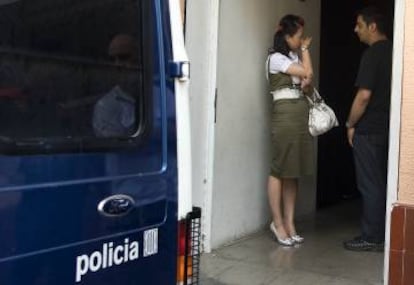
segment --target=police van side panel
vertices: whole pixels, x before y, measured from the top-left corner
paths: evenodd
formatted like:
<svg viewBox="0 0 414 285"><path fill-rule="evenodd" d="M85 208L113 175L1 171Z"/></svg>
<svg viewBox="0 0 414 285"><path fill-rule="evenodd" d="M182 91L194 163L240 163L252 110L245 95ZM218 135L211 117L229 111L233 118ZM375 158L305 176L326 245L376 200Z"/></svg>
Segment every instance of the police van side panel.
<svg viewBox="0 0 414 285"><path fill-rule="evenodd" d="M177 264L177 159L175 94L173 82L166 71L172 55L168 2L160 0L62 0L16 1L10 0L0 4L1 24L0 63L0 198L0 285L112 284L176 284Z"/></svg>

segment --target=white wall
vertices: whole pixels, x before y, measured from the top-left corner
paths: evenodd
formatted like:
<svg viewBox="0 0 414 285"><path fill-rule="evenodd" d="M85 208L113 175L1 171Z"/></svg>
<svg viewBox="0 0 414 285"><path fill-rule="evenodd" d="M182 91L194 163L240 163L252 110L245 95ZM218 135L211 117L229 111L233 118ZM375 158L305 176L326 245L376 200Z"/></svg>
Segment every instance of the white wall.
<svg viewBox="0 0 414 285"><path fill-rule="evenodd" d="M222 0L220 5L218 64L218 77L217 119L215 131L215 146L212 212L211 247L215 248L230 241L263 228L270 220L266 188L267 177L269 172L270 142L268 121L271 102L268 95L264 73L264 63L268 49L272 43L273 34L280 18L287 13L301 14L305 19L307 32L315 38L312 49L315 66L318 74L320 8L319 1L310 1L302 2L298 0L280 1L272 0ZM314 212L316 193L314 179L302 182L298 205L298 216Z"/></svg>
<svg viewBox="0 0 414 285"><path fill-rule="evenodd" d="M190 91L190 98L192 142L193 175L192 179L193 195L193 204L202 208L202 233L204 237L204 244L206 251L210 251L211 224L212 190L213 156L211 155L214 151L214 97L216 86L218 18L219 0L212 0L208 1L186 1L186 46L191 66Z"/></svg>
<svg viewBox="0 0 414 285"><path fill-rule="evenodd" d="M186 44L192 66L190 90L192 114L193 176L193 194L194 204L203 207L203 232L205 236L205 249L208 251L230 241L263 228L269 220L269 212L266 194L266 183L268 172L270 138L268 120L270 103L264 76L264 62L268 49L271 45L274 31L280 18L287 13L301 14L306 20L305 31L314 37L312 49L316 75L318 74L319 44L320 0L302 2L298 0L211 0L209 1L187 1L187 11ZM306 181L302 181L298 204L298 215L311 214L315 208L315 183L313 178ZM216 85L218 90L216 122L214 125L214 96Z"/></svg>
<svg viewBox="0 0 414 285"><path fill-rule="evenodd" d="M190 72L191 70L190 85L191 115L193 154L193 167L195 171L193 173L193 201L196 206L203 206L203 192L198 190L203 188L204 173L203 169L206 168L204 160L205 160L207 148L206 144L207 116L209 91L209 71L211 63L209 56L207 41L207 35L210 28L210 23L208 7L208 3L204 1L187 1L186 38L186 47L190 62Z"/></svg>

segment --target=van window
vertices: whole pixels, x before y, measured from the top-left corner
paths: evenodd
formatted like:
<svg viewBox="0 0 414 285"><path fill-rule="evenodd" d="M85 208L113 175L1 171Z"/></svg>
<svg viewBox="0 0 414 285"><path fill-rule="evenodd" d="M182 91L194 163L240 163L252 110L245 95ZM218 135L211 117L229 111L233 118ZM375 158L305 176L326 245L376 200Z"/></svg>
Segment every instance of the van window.
<svg viewBox="0 0 414 285"><path fill-rule="evenodd" d="M149 129L151 72L151 20L145 15L151 15L149 1L137 0L1 0L0 4L0 154L57 152L94 151L135 146L142 140Z"/></svg>

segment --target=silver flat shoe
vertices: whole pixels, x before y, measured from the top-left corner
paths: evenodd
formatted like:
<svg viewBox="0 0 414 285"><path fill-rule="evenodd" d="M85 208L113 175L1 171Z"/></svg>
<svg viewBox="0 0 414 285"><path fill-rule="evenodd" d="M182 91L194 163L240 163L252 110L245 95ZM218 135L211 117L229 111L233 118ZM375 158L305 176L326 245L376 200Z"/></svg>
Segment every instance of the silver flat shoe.
<svg viewBox="0 0 414 285"><path fill-rule="evenodd" d="M295 234L297 235L294 235L290 237L294 242L299 244L304 242L304 238L302 236Z"/></svg>
<svg viewBox="0 0 414 285"><path fill-rule="evenodd" d="M294 240L288 237L284 239L281 239L278 237L276 229L273 223L273 221L270 225L270 229L276 239L278 243L284 246L293 246L295 244Z"/></svg>

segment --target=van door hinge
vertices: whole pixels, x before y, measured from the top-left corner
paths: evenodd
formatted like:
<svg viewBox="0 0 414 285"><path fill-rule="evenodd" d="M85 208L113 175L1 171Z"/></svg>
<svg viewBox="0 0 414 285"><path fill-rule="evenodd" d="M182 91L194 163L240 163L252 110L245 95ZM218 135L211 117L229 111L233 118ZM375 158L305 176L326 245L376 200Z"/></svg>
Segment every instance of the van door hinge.
<svg viewBox="0 0 414 285"><path fill-rule="evenodd" d="M178 62L170 62L169 65L169 74L171 78L176 78L180 80L181 81L185 81L189 80L190 76L190 62L188 61L180 61Z"/></svg>

